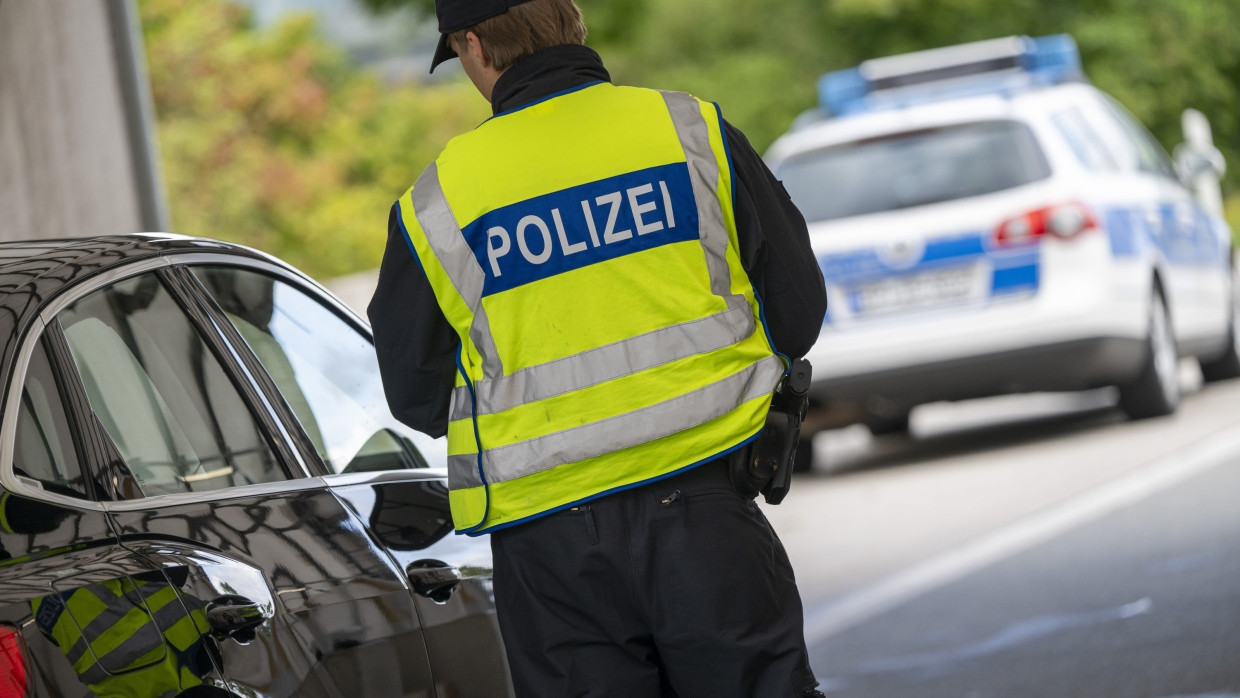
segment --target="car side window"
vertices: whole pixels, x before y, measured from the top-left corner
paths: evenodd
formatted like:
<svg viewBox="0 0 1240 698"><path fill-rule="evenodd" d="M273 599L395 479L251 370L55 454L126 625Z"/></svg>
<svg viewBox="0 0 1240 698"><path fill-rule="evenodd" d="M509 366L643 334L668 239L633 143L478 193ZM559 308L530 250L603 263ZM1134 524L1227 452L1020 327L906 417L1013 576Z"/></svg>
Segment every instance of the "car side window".
<svg viewBox="0 0 1240 698"><path fill-rule="evenodd" d="M193 267L194 274L210 292L272 378L324 462L335 473L361 472L447 465L443 444L404 426L393 417L386 403L373 343L345 319L311 295L298 288L266 274L234 267Z"/></svg>
<svg viewBox="0 0 1240 698"><path fill-rule="evenodd" d="M1173 180L1177 179L1174 167L1162 147L1136 118L1115 100L1107 98L1104 102L1110 115L1118 124L1136 151L1138 168L1143 171L1163 176Z"/></svg>
<svg viewBox="0 0 1240 698"><path fill-rule="evenodd" d="M71 429L48 356L41 342L37 346L27 369L18 415L13 462L16 474L38 481L49 491L73 497L88 498L83 469L75 448Z"/></svg>
<svg viewBox="0 0 1240 698"><path fill-rule="evenodd" d="M1117 163L1105 146L1103 140L1086 119L1080 108L1073 107L1052 115L1052 121L1080 163L1087 169L1095 172L1114 171L1118 169Z"/></svg>
<svg viewBox="0 0 1240 698"><path fill-rule="evenodd" d="M154 272L124 280L76 301L58 315L91 407L114 442L144 496L201 491L288 479L245 403L223 367Z"/></svg>

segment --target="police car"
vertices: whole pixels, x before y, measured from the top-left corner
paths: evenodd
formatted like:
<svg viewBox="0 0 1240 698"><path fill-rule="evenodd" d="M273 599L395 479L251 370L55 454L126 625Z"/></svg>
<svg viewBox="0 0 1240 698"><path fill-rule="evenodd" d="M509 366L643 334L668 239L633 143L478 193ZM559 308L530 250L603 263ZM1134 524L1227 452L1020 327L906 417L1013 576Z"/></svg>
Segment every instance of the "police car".
<svg viewBox="0 0 1240 698"><path fill-rule="evenodd" d="M1207 381L1240 375L1237 345L1237 290L1229 229L1221 216L1218 178L1223 165L1200 113L1187 113L1188 139L1174 162L1131 114L1085 79L1072 37L1059 35L1039 38L1013 37L866 61L856 68L825 74L819 82L820 106L801 116L767 153L767 161L804 214L827 287L829 306L819 339L809 356L814 366L815 429L863 421L876 433L907 430L910 410L918 404L1028 391L1058 391L1118 385L1121 406L1133 419L1170 414L1179 404L1178 358L1196 357Z"/></svg>

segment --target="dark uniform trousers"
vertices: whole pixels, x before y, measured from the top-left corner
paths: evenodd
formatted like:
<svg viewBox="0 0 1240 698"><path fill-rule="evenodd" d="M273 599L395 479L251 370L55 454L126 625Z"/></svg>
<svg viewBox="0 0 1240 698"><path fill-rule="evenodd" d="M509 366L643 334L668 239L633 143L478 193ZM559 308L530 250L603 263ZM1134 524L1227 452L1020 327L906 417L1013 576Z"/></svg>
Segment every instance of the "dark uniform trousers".
<svg viewBox="0 0 1240 698"><path fill-rule="evenodd" d="M755 502L736 493L730 485L726 462L715 461L670 478L606 496L596 501L492 533L497 616L509 657L517 694L523 698L676 696L680 698L772 697L791 698L815 687L803 638L803 613L791 566L780 541Z"/></svg>

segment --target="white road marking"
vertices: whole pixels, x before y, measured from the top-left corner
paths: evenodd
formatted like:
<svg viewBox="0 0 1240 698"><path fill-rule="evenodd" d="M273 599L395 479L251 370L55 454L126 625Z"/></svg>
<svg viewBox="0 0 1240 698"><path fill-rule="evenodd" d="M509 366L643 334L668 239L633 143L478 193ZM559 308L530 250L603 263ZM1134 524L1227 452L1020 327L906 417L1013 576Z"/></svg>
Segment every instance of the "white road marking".
<svg viewBox="0 0 1240 698"><path fill-rule="evenodd" d="M805 633L807 644L813 645L853 627L920 595L957 580L1117 510L1124 508L1217 466L1240 459L1240 429L1233 425L1189 446L1154 461L1134 471L935 557L914 565L885 579L806 614Z"/></svg>
<svg viewBox="0 0 1240 698"><path fill-rule="evenodd" d="M872 674L918 670L933 670L951 673L947 666L964 660L982 657L1005 651L1013 647L1041 639L1070 629L1091 626L1123 620L1150 613L1153 607L1152 599L1146 597L1118 607L1079 612L1044 615L1017 621L978 641L944 650L866 660L857 665L855 672Z"/></svg>

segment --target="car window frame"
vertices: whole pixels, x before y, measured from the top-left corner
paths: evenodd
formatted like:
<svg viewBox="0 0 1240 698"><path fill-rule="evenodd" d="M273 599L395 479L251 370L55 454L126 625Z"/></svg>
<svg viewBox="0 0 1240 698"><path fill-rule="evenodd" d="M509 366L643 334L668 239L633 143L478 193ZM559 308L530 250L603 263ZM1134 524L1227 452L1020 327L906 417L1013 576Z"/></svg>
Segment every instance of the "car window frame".
<svg viewBox="0 0 1240 698"><path fill-rule="evenodd" d="M201 253L180 254L173 252L151 258L136 260L72 284L47 299L14 353L14 369L3 396L4 418L0 426L0 485L11 492L62 506L95 511L146 509L186 502L212 501L325 487L326 483L311 470L293 447L285 424L276 417L278 410L232 346L225 343L209 314L204 311L203 298L193 286L188 287L175 269L184 257L198 257ZM107 477L109 473L122 477L128 473L118 450L89 405L82 380L57 317L67 306L108 286L147 273L155 273L220 364L256 423L257 428L286 474L288 479L199 492L161 494L121 499L115 480ZM101 478L111 486L111 500L85 500L47 491L37 481L15 475L13 464L18 410L30 363L36 347L49 336L50 359L55 363L58 387L67 398L65 409L75 424L82 425L82 463L91 478ZM212 260L233 259L225 255L207 254Z"/></svg>
<svg viewBox="0 0 1240 698"><path fill-rule="evenodd" d="M373 334L368 326L352 309L340 302L313 280L291 272L288 268L254 259L198 253L182 255L176 270L194 289L194 293L236 351L243 359L256 377L283 421L286 429L299 450L304 461L315 477L327 478L331 482L338 482L338 478L355 474L336 473L323 459L292 408L284 398L283 392L218 303L213 295L194 274L191 267L231 267L268 275L290 286L317 301L349 326L373 346ZM435 472L432 467L426 471ZM397 470L384 472L404 472Z"/></svg>
<svg viewBox="0 0 1240 698"><path fill-rule="evenodd" d="M50 370L55 390L69 430L73 453L81 470L85 491L82 498L58 494L76 502L105 502L114 499L113 490L100 478L101 473L91 465L96 459L91 456L97 452L93 420L85 420L80 408L86 398L80 382L66 377L65 354L68 350L58 323L54 323L51 327L45 328L35 336L22 367L22 377L19 385L15 386L19 402L30 375L30 368L36 353L41 350L44 354ZM13 457L9 456L5 460L13 470L14 477L39 482L39 489L50 494L57 494L46 490L40 479L17 474ZM15 454L17 433L14 433L12 446Z"/></svg>
<svg viewBox="0 0 1240 698"><path fill-rule="evenodd" d="M179 265L179 271L195 285L231 342L237 345L257 374L262 376L264 385L281 407L280 413L296 436L298 446L307 462L314 465L317 476L325 477L332 483L364 481L366 473L350 472L338 472L323 458L313 440L305 430L295 410L288 404L280 387L267 371L262 362L216 300L214 295L194 273L193 268L210 267L230 267L260 274L265 274L299 292L316 302L355 332L374 350L374 336L369 324L353 309L310 278L301 276L296 270L244 258L229 257L225 259L205 262L196 260ZM430 465L423 453L416 456L427 463L426 467L402 468L368 471L373 474L420 472L428 472L441 477L446 475L446 468Z"/></svg>
<svg viewBox="0 0 1240 698"><path fill-rule="evenodd" d="M772 170L781 181L788 175L783 169L790 163L802 159L808 159L824 152L876 142L898 140L925 133L956 131L991 126L1011 126L1021 133L1021 137L1030 148L1040 172L1034 177L1016 185L978 194L972 194L929 202L833 217L806 219L811 224L826 223L865 216L886 214L905 211L918 207L957 203L971 199L999 194L1045 182L1055 176L1056 172L1052 157L1047 151L1047 145L1035 126L1027 120L1010 115L1003 115L924 125L902 127L867 136L823 143L787 154L772 166Z"/></svg>
<svg viewBox="0 0 1240 698"><path fill-rule="evenodd" d="M1126 140L1136 159L1136 171L1143 174L1160 178L1180 184L1173 162L1166 150L1143 123L1120 102L1108 94L1102 93L1100 101L1102 114L1114 124L1114 129ZM1154 159L1151 163L1147 155Z"/></svg>
<svg viewBox="0 0 1240 698"><path fill-rule="evenodd" d="M1072 155L1076 163L1087 172L1098 175L1108 175L1118 173L1123 170L1109 144L1089 117L1088 110L1082 104L1071 104L1051 111L1048 115L1050 124L1054 133ZM1100 158L1106 162L1096 162L1092 161Z"/></svg>
<svg viewBox="0 0 1240 698"><path fill-rule="evenodd" d="M16 430L21 397L34 353L42 343L52 364L58 389L62 395L67 420L82 428L74 436L79 439L78 454L83 468L89 471L88 479L99 478L106 468L101 436L94 428L97 419L87 419L93 413L86 404L84 389L74 367L72 372L65 371L65 357L69 347L51 309L59 310L78 298L68 289L49 301L27 329L13 355L13 369L3 397L3 421L0 425L0 484L9 492L65 508L88 511L105 511L112 501L99 498L83 499L49 491L37 480L16 475L14 465ZM103 288L113 275L105 273L88 284L93 288ZM108 496L114 497L109 487Z"/></svg>

